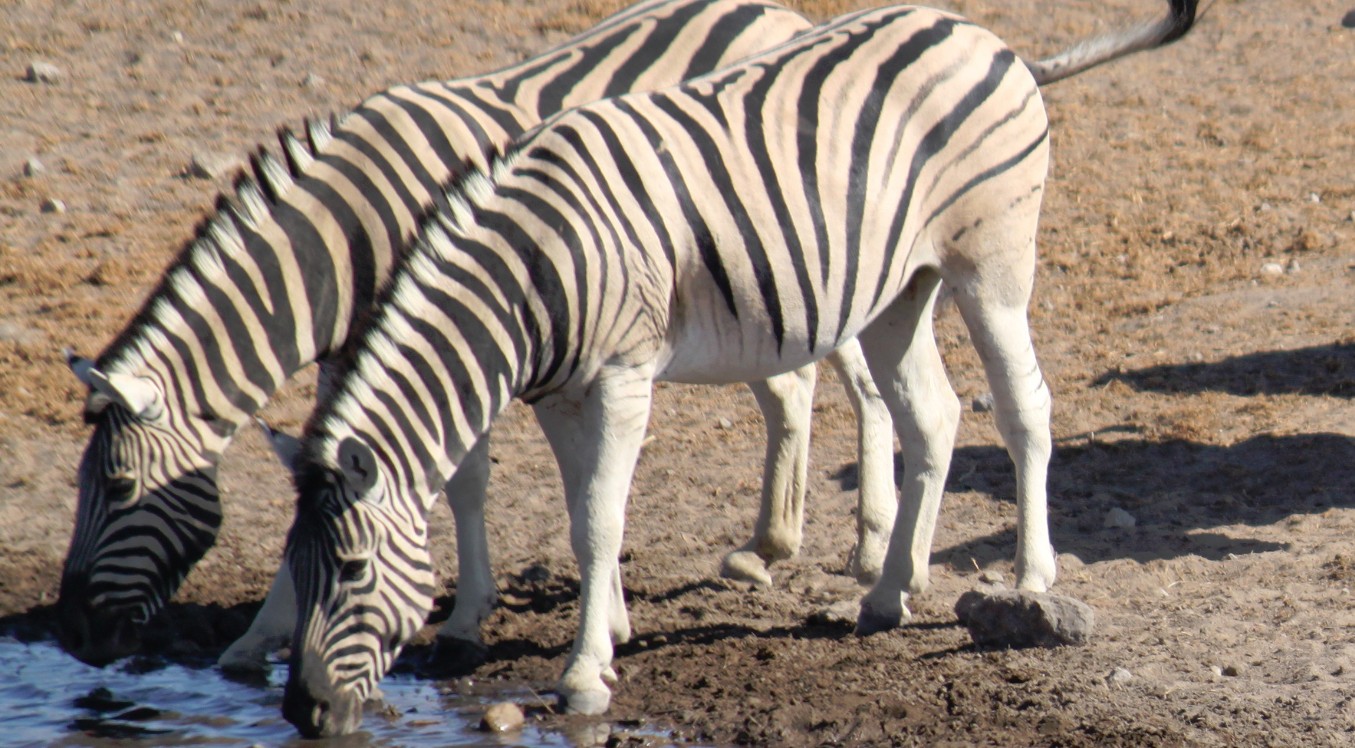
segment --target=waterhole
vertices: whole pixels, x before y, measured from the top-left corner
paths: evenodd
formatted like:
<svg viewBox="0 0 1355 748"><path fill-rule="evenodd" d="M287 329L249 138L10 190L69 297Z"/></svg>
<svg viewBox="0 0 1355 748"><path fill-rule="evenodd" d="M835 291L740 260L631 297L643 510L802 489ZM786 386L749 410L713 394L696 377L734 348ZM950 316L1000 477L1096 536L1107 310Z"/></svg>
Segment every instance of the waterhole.
<svg viewBox="0 0 1355 748"><path fill-rule="evenodd" d="M287 746L291 748L360 748L366 746L575 746L580 738L531 724L510 733L494 736L476 729L486 704L507 699L525 705L536 703L536 697L526 689L469 697L437 683L395 674L380 683L386 707L370 707L364 719L362 732L342 739L303 741L280 714L286 666L278 663L268 677L252 684L230 680L211 667L194 668L155 660L133 659L101 669L81 664L49 642L26 643L0 636L0 746L89 746L125 748L147 746Z"/></svg>

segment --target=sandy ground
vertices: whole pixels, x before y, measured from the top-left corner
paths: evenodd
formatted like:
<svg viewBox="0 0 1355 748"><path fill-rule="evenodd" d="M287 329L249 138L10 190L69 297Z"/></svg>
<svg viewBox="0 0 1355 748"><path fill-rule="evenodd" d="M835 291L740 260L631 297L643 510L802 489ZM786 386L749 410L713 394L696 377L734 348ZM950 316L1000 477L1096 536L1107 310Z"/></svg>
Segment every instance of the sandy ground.
<svg viewBox="0 0 1355 748"><path fill-rule="evenodd" d="M842 573L854 529L854 424L846 400L826 369L817 403L805 548L777 568L773 589L753 589L716 578L719 556L746 538L755 514L762 446L760 418L744 389L662 386L632 495L623 568L637 640L619 649L620 682L611 717L675 726L681 735L720 743L998 745L1355 745L1355 546L1355 106L1355 31L1341 27L1346 1L1217 0L1186 41L1049 88L1054 159L1042 229L1042 259L1032 316L1038 350L1056 395L1050 517L1061 569L1057 590L1094 606L1099 628L1085 648L979 652L955 621L952 605L984 569L1012 577L1013 477L989 415L966 409L933 559L934 590L913 601L914 621L899 631L861 639L814 613L860 592ZM240 158L278 126L351 106L362 95L401 81L475 73L516 60L577 30L617 4L548 0L505 14L508 3L323 0L141 2L13 0L0 5L0 617L0 625L36 636L45 632L72 521L76 464L87 433L78 416L82 393L58 355L64 345L93 355L119 330L227 181L183 176L195 153ZM577 619L577 572L567 551L559 477L529 413L517 407L497 426L490 530L503 605L485 626L491 655L469 678L549 685L558 674ZM290 488L254 429L243 430L221 469L228 507L221 540L155 627L151 650L170 657L212 655L245 627L276 565L290 514ZM1084 34L1162 11L1151 0L961 1L949 5L992 28L1025 55L1045 54ZM955 387L967 404L987 389L954 309L941 310L938 334ZM300 425L314 389L303 375L266 412L286 428ZM435 548L449 596L457 580L449 513L438 510ZM54 85L23 81L32 60L54 63L64 74ZM851 2L803 4L818 17L854 7ZM1137 519L1127 530L1103 526L1116 507ZM46 169L25 177L24 163L35 156Z"/></svg>

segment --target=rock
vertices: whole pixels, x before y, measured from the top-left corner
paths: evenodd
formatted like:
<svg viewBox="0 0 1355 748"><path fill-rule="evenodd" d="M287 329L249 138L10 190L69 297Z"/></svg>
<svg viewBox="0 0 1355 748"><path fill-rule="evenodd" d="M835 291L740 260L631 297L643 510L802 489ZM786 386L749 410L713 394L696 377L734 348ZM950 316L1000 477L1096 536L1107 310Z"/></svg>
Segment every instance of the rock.
<svg viewBox="0 0 1355 748"><path fill-rule="evenodd" d="M718 419L717 425L720 429L724 430L728 430L733 428L733 424L731 420L727 418L722 417Z"/></svg>
<svg viewBox="0 0 1355 748"><path fill-rule="evenodd" d="M1122 667L1115 667L1106 677L1107 685L1111 687L1121 687L1126 685L1135 678L1130 671Z"/></svg>
<svg viewBox="0 0 1355 748"><path fill-rule="evenodd" d="M843 600L831 604L826 607L811 612L807 617L807 624L819 626L854 626L857 622L860 606L856 600Z"/></svg>
<svg viewBox="0 0 1355 748"><path fill-rule="evenodd" d="M302 88L318 88L323 87L326 83L326 79L310 71L304 78L301 83Z"/></svg>
<svg viewBox="0 0 1355 748"><path fill-rule="evenodd" d="M1135 517L1119 507L1110 509L1104 519L1103 524L1104 528L1123 529L1130 529L1136 526L1137 521Z"/></svg>
<svg viewBox="0 0 1355 748"><path fill-rule="evenodd" d="M1048 647L1085 644L1092 636L1095 614L1091 607L1075 599L1060 595L1014 590L995 590L990 588L963 593L955 605L955 612L959 620L967 627L974 642L979 646L1020 648L1037 646Z"/></svg>
<svg viewBox="0 0 1355 748"><path fill-rule="evenodd" d="M214 180L232 174L243 166L241 162L234 157L210 153L198 153L193 156L185 172L188 177Z"/></svg>
<svg viewBox="0 0 1355 748"><path fill-rule="evenodd" d="M1284 274L1284 269L1281 264L1274 262L1269 262L1262 265L1260 269L1260 273L1262 277L1277 277Z"/></svg>
<svg viewBox="0 0 1355 748"><path fill-rule="evenodd" d="M1292 258L1285 264L1285 273L1291 275L1299 273L1301 270L1301 266L1297 259Z"/></svg>
<svg viewBox="0 0 1355 748"><path fill-rule="evenodd" d="M479 726L480 731L499 733L520 729L525 723L525 717L523 711L518 705L511 702L501 702L492 705L486 709Z"/></svg>
<svg viewBox="0 0 1355 748"><path fill-rule="evenodd" d="M972 400L971 407L974 412L990 412L994 407L994 396L990 391L976 397Z"/></svg>
<svg viewBox="0 0 1355 748"><path fill-rule="evenodd" d="M1342 26L1346 28L1355 28L1355 10L1351 10L1345 14L1341 22Z"/></svg>
<svg viewBox="0 0 1355 748"><path fill-rule="evenodd" d="M980 573L978 577L979 582L989 585L997 586L1001 586L1005 584L1004 576L1000 572L993 570L985 570Z"/></svg>
<svg viewBox="0 0 1355 748"><path fill-rule="evenodd" d="M1229 677L1238 677L1244 672L1245 668L1244 666L1237 664L1228 664L1221 667L1220 671L1221 675Z"/></svg>
<svg viewBox="0 0 1355 748"><path fill-rule="evenodd" d="M43 61L34 61L29 64L26 72L25 81L32 83L55 84L61 81L64 76L63 71L54 65Z"/></svg>
<svg viewBox="0 0 1355 748"><path fill-rule="evenodd" d="M40 206L41 212L45 213L64 214L67 210L66 206L62 200L54 198L48 198L43 201Z"/></svg>
<svg viewBox="0 0 1355 748"><path fill-rule="evenodd" d="M35 157L31 157L25 161L23 168L23 175L26 177L32 177L44 171L46 167L40 160Z"/></svg>

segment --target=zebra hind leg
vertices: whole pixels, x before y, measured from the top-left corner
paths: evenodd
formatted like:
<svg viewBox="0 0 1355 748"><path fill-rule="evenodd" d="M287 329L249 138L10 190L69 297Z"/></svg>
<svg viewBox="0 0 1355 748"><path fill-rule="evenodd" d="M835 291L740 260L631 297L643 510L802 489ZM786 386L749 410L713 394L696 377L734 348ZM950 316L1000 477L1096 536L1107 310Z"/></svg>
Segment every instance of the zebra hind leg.
<svg viewBox="0 0 1355 748"><path fill-rule="evenodd" d="M896 627L909 613L906 606L907 596L925 591L929 584L929 567L933 535L959 422L960 403L949 383L936 345L931 314L941 279L933 270L921 269L903 293L886 312L858 337L869 368L891 413L900 442L904 466L901 495L880 579L862 601L856 632L862 636Z"/></svg>
<svg viewBox="0 0 1355 748"><path fill-rule="evenodd" d="M1030 288L1028 283L1023 294L1016 294L1014 298L975 292L956 293L955 298L984 366L994 399L996 422L1016 471L1018 516L1015 572L1019 589L1043 592L1056 580L1056 563L1048 526L1046 485L1048 466L1052 450L1050 427L1052 397L1035 355L1026 312ZM1031 273L1012 273L1013 277L1031 278Z"/></svg>
<svg viewBox="0 0 1355 748"><path fill-rule="evenodd" d="M874 584L881 576L890 534L894 525L898 504L894 476L892 419L887 405L872 377L858 341L853 339L840 347L827 359L836 369L854 409L858 424L858 482L857 541L849 556L848 572L863 584Z"/></svg>
<svg viewBox="0 0 1355 748"><path fill-rule="evenodd" d="M773 581L768 568L774 562L792 557L798 552L802 541L803 514L814 388L817 376L817 366L812 364L765 380L747 383L763 414L767 440L760 508L752 538L724 558L720 572L723 577L770 587Z"/></svg>

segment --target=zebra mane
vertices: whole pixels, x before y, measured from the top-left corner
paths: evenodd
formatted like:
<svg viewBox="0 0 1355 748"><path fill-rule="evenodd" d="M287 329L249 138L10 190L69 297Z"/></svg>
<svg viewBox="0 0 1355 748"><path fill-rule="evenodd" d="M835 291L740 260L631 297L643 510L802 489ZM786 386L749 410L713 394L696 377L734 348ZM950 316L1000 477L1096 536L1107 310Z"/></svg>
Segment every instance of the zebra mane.
<svg viewBox="0 0 1355 748"><path fill-rule="evenodd" d="M381 361L400 355L392 348L388 325L400 324L383 312L396 306L392 302L402 294L401 285L435 271L429 261L443 256L452 238L469 226L476 203L493 192L496 182L515 160L520 149L502 150L492 144L482 153L482 162L468 156L443 184L432 204L420 214L413 234L395 256L396 268L377 290L372 306L358 314L343 345L330 358L343 381L358 375L367 378L377 373ZM341 432L347 409L357 407L352 393L329 398L319 403L305 424L306 460L322 469L325 463L322 443L335 437L336 426Z"/></svg>
<svg viewBox="0 0 1355 748"><path fill-rule="evenodd" d="M249 155L249 167L236 173L231 190L217 195L212 213L198 221L192 238L185 243L139 311L100 355L98 365L102 370L116 369L121 365L135 366L163 335L160 322L173 305L171 299L178 298L193 304L200 302L202 281L213 282L226 271L225 260L245 254L247 249L241 229L255 231L270 218L283 198L330 143L344 118L333 113L326 119L305 119L303 134L280 126L277 133L282 155L281 159L262 144Z"/></svg>

